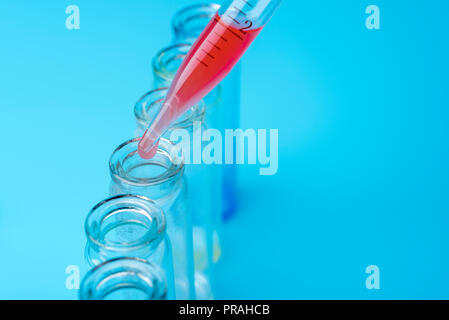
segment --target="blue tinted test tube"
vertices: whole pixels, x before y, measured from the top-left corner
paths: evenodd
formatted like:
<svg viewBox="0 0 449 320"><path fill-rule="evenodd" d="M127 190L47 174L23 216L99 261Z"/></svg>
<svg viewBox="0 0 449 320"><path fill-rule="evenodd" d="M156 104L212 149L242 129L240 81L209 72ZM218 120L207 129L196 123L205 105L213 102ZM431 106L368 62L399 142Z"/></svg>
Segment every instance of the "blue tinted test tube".
<svg viewBox="0 0 449 320"><path fill-rule="evenodd" d="M218 240L218 234L221 223L221 213L219 203L221 199L220 194L220 189L214 186L218 172L215 167L204 163L194 163L193 154L196 148L194 144L201 140L201 136L205 129L204 123L205 109L203 101L193 107L174 123L165 134L164 138L169 139L177 144L179 151L178 157L183 158L185 162L185 175L188 192L188 201L189 209L192 213L193 223L193 239L196 295L198 299L213 299L214 283L213 262L219 259L221 249ZM160 88L151 91L144 95L135 105L135 114L137 123L138 137L142 134L159 110L166 96L167 88Z"/></svg>
<svg viewBox="0 0 449 320"><path fill-rule="evenodd" d="M166 233L166 220L161 208L156 205L153 201L143 196L131 195L119 195L105 200L96 205L89 213L85 222L85 231L87 238L87 243L85 253L87 261L92 268L114 258L139 258L160 267L167 285L167 299L175 299L173 265L171 245Z"/></svg>
<svg viewBox="0 0 449 320"><path fill-rule="evenodd" d="M165 280L164 273L160 267L138 258L116 258L103 263L90 270L83 279L80 288L79 294L80 300L169 300L167 284Z"/></svg>
<svg viewBox="0 0 449 320"><path fill-rule="evenodd" d="M212 3L205 3L186 7L178 11L172 18L173 43L188 43L192 44L204 29L220 7L220 5ZM240 96L241 62L239 62L225 79L219 84L221 112L219 116L221 120L215 128L219 129L224 137L224 129L235 129L240 127ZM222 212L225 220L231 217L236 210L237 204L237 165L223 165L222 172L222 183L223 203ZM224 150L225 153L231 152L235 155L236 147L234 143L233 150ZM208 98L206 97L206 104ZM205 122L209 125L208 121Z"/></svg>
<svg viewBox="0 0 449 320"><path fill-rule="evenodd" d="M173 266L174 274L176 299L195 299L192 230L192 219L191 214L187 207L186 183L184 177L184 162L178 158L175 147L169 140L161 139L156 155L152 159L144 160L137 153L139 138L135 138L120 145L113 153L109 162L110 173L112 179L110 190L111 195L129 194L142 195L154 201L164 212L167 222L167 233L172 246Z"/></svg>

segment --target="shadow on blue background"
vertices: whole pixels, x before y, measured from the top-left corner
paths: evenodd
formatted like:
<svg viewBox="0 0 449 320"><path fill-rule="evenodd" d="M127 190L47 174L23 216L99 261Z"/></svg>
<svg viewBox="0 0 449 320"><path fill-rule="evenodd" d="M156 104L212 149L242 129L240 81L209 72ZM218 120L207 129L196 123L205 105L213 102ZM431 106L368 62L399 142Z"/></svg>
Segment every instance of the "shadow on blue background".
<svg viewBox="0 0 449 320"><path fill-rule="evenodd" d="M449 6L445 1L305 1L285 1L243 59L242 128L279 128L279 173L274 176L259 176L257 166L245 166L240 169L240 212L226 225L224 254L220 271L219 298L253 299L348 298L364 299L449 298L448 226L449 198L448 100L449 48L446 18ZM179 7L195 1L128 1L124 3L105 1L55 1L40 3L19 0L0 4L1 55L0 66L0 135L1 139L0 236L0 298L69 299L77 297L77 292L65 289L66 266L82 264L85 239L83 228L84 217L93 205L107 196L109 180L107 161L116 146L132 136L134 131L133 104L151 85L150 60L156 52L171 41L169 19ZM76 3L81 9L81 30L70 31L65 28L65 7ZM380 291L370 291L365 288L365 268L372 263L380 267ZM371 4L379 5L381 13L381 30L367 30L365 8Z"/></svg>

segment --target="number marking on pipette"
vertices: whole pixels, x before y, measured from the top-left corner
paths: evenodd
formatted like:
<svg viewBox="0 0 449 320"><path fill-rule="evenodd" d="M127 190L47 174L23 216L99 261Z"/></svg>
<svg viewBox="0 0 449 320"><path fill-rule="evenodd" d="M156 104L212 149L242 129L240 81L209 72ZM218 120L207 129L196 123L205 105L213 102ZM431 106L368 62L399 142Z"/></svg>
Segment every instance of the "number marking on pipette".
<svg viewBox="0 0 449 320"><path fill-rule="evenodd" d="M240 33L241 32L244 34L246 34L248 29L250 29L251 28L253 24L252 21L248 20L246 20L245 23L249 23L249 25L240 29Z"/></svg>

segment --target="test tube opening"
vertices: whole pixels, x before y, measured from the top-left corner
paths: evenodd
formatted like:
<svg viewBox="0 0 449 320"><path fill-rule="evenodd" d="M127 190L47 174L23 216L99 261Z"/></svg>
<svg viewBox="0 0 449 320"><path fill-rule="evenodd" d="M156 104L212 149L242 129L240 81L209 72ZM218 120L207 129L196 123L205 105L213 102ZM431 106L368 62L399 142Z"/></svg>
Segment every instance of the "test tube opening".
<svg viewBox="0 0 449 320"><path fill-rule="evenodd" d="M139 187L156 185L161 184L177 176L182 175L184 169L184 165L182 155L173 143L161 137L158 149L155 156L150 159L144 159L139 156L137 150L140 138L135 138L124 143L117 148L113 153L110 159L109 166L112 179L117 183L130 185Z"/></svg>
<svg viewBox="0 0 449 320"><path fill-rule="evenodd" d="M86 248L86 258L90 265L96 265L110 258L126 256L135 257L147 257L155 250L164 239L166 232L166 219L161 208L156 205L153 201L143 196L131 195L119 195L105 200L96 205L89 213L85 222L85 231L88 241Z"/></svg>
<svg viewBox="0 0 449 320"><path fill-rule="evenodd" d="M186 7L177 12L173 17L172 22L172 26L174 34L177 39L191 39L193 43L194 39L203 31L204 27L215 14L220 7L220 4L210 3L203 3Z"/></svg>
<svg viewBox="0 0 449 320"><path fill-rule="evenodd" d="M86 219L85 226L85 231L88 238L92 243L107 250L112 250L119 251L123 249L129 250L150 245L158 245L165 233L166 227L166 220L161 208L160 208L151 200L143 196L133 195L119 195L105 200L96 205L89 213Z"/></svg>
<svg viewBox="0 0 449 320"><path fill-rule="evenodd" d="M82 282L80 290L80 300L165 300L167 297L167 284L162 270L157 266L138 258L119 258L110 260L99 265L88 272Z"/></svg>
<svg viewBox="0 0 449 320"><path fill-rule="evenodd" d="M137 124L141 131L142 131L149 127L156 117L161 109L166 97L168 90L167 86L149 91L140 98L135 105L134 112ZM203 101L200 101L178 118L176 120L168 129L168 131L177 128L188 128L192 126L195 121L204 121L205 111L205 105Z"/></svg>
<svg viewBox="0 0 449 320"><path fill-rule="evenodd" d="M160 50L153 59L152 63L154 76L157 83L161 83L164 85L168 85L173 79L182 62L188 53L192 45L188 43L179 43L174 45L169 46Z"/></svg>

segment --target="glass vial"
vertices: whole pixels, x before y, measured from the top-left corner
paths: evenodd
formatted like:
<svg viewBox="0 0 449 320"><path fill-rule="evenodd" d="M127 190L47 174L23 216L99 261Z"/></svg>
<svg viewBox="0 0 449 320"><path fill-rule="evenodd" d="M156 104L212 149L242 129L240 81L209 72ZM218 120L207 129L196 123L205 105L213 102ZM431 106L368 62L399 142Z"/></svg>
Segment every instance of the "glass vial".
<svg viewBox="0 0 449 320"><path fill-rule="evenodd" d="M214 283L213 276L213 263L217 261L221 253L219 237L221 222L221 186L220 179L221 175L220 166L207 164L202 162L196 163L193 154L197 151L202 152L202 139L206 129L204 122L204 104L200 103L192 108L180 119L169 128L163 138L174 140L185 161L185 175L189 196L188 203L193 217L193 238L196 294L198 299L212 299ZM165 98L167 87L151 91L145 95L136 103L135 110L138 131L147 127L159 110ZM180 136L182 141L177 142Z"/></svg>
<svg viewBox="0 0 449 320"><path fill-rule="evenodd" d="M161 267L164 271L169 289L169 295L171 299L175 299L174 290L173 262L170 242L166 235L166 220L161 208L156 205L153 201L145 197L136 195L120 195L106 199L95 206L89 213L85 222L85 231L87 238L87 243L85 253L89 265L93 267L113 258L128 257L134 257L143 259Z"/></svg>
<svg viewBox="0 0 449 320"><path fill-rule="evenodd" d="M161 268L144 260L136 258L117 258L105 262L90 270L83 279L80 288L80 300L166 300L168 296L167 293L167 284L164 277L164 274Z"/></svg>
<svg viewBox="0 0 449 320"><path fill-rule="evenodd" d="M179 158L174 144L165 139L161 139L156 155L151 159L142 159L137 152L139 137L121 144L113 153L109 162L110 173L112 180L110 188L111 195L128 194L142 195L154 201L163 211L167 220L167 233L172 246L176 298L183 300L195 299L193 256L192 227L191 214L187 207L187 199L184 175L184 164L182 158Z"/></svg>
<svg viewBox="0 0 449 320"><path fill-rule="evenodd" d="M173 43L193 43L203 30L220 7L220 5L212 3L204 3L195 5L188 6L178 11L173 17L172 21ZM220 84L220 102L223 110L220 116L222 122L222 126L215 126L215 128L235 129L240 127L240 97L241 75L241 62L239 62L224 80ZM237 180L238 178L237 165L223 165L223 176L222 180L223 186L223 217L226 221L235 213L237 206ZM236 147L235 145L232 150L225 150L225 152L233 152L235 155Z"/></svg>

